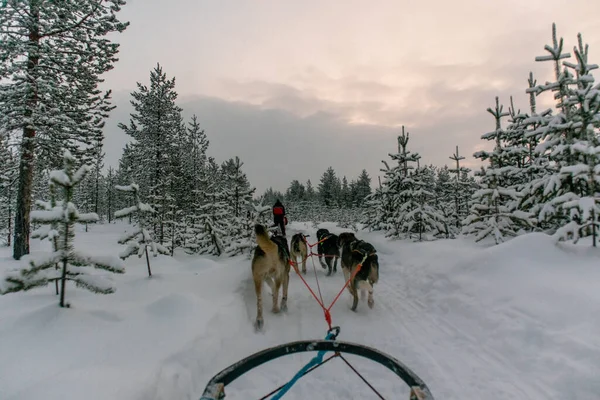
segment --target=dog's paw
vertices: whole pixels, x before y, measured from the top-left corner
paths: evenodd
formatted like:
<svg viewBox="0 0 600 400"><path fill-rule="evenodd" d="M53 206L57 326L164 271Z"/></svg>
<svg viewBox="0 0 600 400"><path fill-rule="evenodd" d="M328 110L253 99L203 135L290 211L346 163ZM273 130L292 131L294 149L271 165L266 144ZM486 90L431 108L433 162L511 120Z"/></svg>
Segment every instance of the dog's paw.
<svg viewBox="0 0 600 400"><path fill-rule="evenodd" d="M371 298L368 301L368 305L370 309L371 307L371 310L374 306L374 300L375 299Z"/></svg>
<svg viewBox="0 0 600 400"><path fill-rule="evenodd" d="M307 271L308 270L304 269L303 268L302 273L306 275Z"/></svg>
<svg viewBox="0 0 600 400"><path fill-rule="evenodd" d="M333 271L329 270L328 271L326 274L326 276L331 276L332 272Z"/></svg>
<svg viewBox="0 0 600 400"><path fill-rule="evenodd" d="M255 331L262 331L262 330L264 326L264 322L262 318L256 320L254 325L255 329Z"/></svg>

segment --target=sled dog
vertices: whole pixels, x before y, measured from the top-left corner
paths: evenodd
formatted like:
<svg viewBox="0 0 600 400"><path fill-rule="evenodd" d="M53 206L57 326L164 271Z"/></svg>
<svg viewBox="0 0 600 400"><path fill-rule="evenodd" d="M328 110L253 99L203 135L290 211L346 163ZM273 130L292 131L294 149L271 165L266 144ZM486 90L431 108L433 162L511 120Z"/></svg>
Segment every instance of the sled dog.
<svg viewBox="0 0 600 400"><path fill-rule="evenodd" d="M290 248L291 260L296 263L297 258L300 257L302 261L302 272L306 275L306 262L308 251L308 247L306 241L306 236L302 233L297 233L292 236L291 241Z"/></svg>
<svg viewBox="0 0 600 400"><path fill-rule="evenodd" d="M327 229L322 228L322 229L317 230L316 236L319 243L317 244L319 262L324 269L328 269L327 276L331 276L332 272L337 272L337 266L339 255L339 249L337 244L338 236L329 232ZM322 261L324 257L326 261Z"/></svg>
<svg viewBox="0 0 600 400"><path fill-rule="evenodd" d="M272 290L273 301L272 312L277 314L280 309L278 302L279 288L283 286L282 291L281 310L286 311L290 268L290 254L287 241L285 237L276 235L269 237L268 231L263 225L257 224L255 228L257 246L255 248L252 263L252 273L257 301L257 314L255 327L261 330L264 324L262 309L262 295L263 281L267 283Z"/></svg>
<svg viewBox="0 0 600 400"><path fill-rule="evenodd" d="M361 269L356 274L352 282L348 283L348 289L353 297L352 311L356 311L358 303L358 292L365 290L368 292L368 304L369 308L373 308L374 304L373 293L373 285L378 282L379 272L378 256L376 250L370 243L357 239L353 233L346 232L339 235L338 240L338 244L341 249L341 267L346 281L350 278L352 274L356 269L358 265L362 263Z"/></svg>

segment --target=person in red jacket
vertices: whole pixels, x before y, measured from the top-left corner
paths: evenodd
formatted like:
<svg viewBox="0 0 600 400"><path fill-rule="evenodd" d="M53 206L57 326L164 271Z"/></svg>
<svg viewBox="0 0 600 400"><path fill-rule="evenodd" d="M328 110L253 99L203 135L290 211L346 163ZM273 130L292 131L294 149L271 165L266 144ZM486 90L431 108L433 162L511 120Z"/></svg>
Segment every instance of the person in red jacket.
<svg viewBox="0 0 600 400"><path fill-rule="evenodd" d="M278 198L273 207L274 226L278 225L283 236L286 236L285 228L286 216L285 212L285 208Z"/></svg>

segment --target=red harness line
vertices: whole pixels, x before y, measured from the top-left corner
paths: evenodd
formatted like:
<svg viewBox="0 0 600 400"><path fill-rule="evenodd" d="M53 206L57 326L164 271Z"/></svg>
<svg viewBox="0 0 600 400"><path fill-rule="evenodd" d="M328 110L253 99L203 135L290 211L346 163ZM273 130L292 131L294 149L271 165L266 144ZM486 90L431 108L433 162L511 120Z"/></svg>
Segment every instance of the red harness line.
<svg viewBox="0 0 600 400"><path fill-rule="evenodd" d="M349 279L345 283L334 299L329 306L330 307L325 307L321 295L321 300L319 299L313 290L303 277L297 267L298 263L290 259L289 262L292 267L297 274L308 289L309 291L324 311L324 316L327 323L330 329L332 329L332 319L330 311L333 306L346 288L355 277L360 270L362 265L366 258L366 257L358 264L356 268L352 273ZM318 244L327 239L326 238L312 245L305 241L311 248ZM316 273L316 269L313 261L313 269L315 269L315 275L318 287L319 286L318 279ZM311 252L303 261L305 261L308 257L314 255L318 255ZM320 292L320 286L319 288L319 294Z"/></svg>

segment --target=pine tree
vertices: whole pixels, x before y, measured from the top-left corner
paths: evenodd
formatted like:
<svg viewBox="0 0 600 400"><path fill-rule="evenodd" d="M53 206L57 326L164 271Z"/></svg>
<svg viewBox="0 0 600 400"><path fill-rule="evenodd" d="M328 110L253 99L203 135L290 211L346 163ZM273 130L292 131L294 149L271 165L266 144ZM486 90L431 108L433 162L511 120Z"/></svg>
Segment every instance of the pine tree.
<svg viewBox="0 0 600 400"><path fill-rule="evenodd" d="M495 118L496 130L482 135L483 139L496 141L493 152L481 151L473 155L482 160L489 160L491 165L486 169L482 169L482 188L473 194L474 203L471 208L471 213L463 222L463 233L467 235L475 235L475 240L479 241L491 235L493 236L496 244L503 242L507 236L516 236L519 230L524 227L532 227L533 221L528 213L517 209L519 196L514 188L508 187L510 181L508 177L515 173L516 167L507 163L512 150L504 147L506 133L501 124L501 120L510 114L503 111L503 107L499 103L497 96L495 109L488 108L487 111Z"/></svg>
<svg viewBox="0 0 600 400"><path fill-rule="evenodd" d="M137 213L137 225L131 232L127 232L119 239L119 243L128 245L125 249L119 256L123 260L135 254L140 258L144 255L147 263L148 275L152 276L148 252L148 248L150 248L154 257L160 254L168 255L169 251L163 246L155 241L152 234L147 230L147 219L144 215L156 213L151 206L140 201L139 190L139 185L132 183L127 186L117 185L116 190L124 192L131 193L133 198L134 205L115 212L115 218L123 218L131 215Z"/></svg>
<svg viewBox="0 0 600 400"><path fill-rule="evenodd" d="M460 166L460 162L466 158L460 155L458 146L456 146L456 152L449 158L454 161L455 161L456 167L447 171L455 175L452 184L452 189L454 201L454 205L452 209L452 224L459 229L461 228L461 222L466 218L469 213L469 208L467 199L471 196L473 192L469 190L469 182L464 179L470 171L470 169ZM464 196L466 192L469 197Z"/></svg>
<svg viewBox="0 0 600 400"><path fill-rule="evenodd" d="M327 207L332 207L338 203L340 188L340 183L339 179L336 175L334 169L330 166L322 175L318 189L319 196L323 204Z"/></svg>
<svg viewBox="0 0 600 400"><path fill-rule="evenodd" d="M440 213L442 217L439 221L443 224L443 230L439 233L446 238L453 238L460 232L460 222L457 223L456 218L458 214L458 210L456 209L457 199L461 199L455 192L455 183L450 174L450 169L446 166L443 168L436 168L430 165L430 168L435 175L435 181L433 193L434 197L433 201L435 209Z"/></svg>
<svg viewBox="0 0 600 400"><path fill-rule="evenodd" d="M363 207L367 197L371 194L371 179L365 169L363 169L356 182L354 193L354 204L358 207Z"/></svg>
<svg viewBox="0 0 600 400"><path fill-rule="evenodd" d="M386 236L397 238L403 236L407 226L405 223L407 218L406 214L413 208L413 204L405 204L407 199L404 197L412 192L414 188L414 183L410 176L415 167L408 163L417 163L420 158L418 153L412 153L406 149L411 135L402 127L402 133L397 137L398 145L398 153L389 155L392 160L396 161L396 165L391 168L385 163L387 168L381 172L385 172L383 185L385 189L384 194L385 210L383 216L383 229L387 231Z"/></svg>
<svg viewBox="0 0 600 400"><path fill-rule="evenodd" d="M65 303L66 281L73 281L77 286L82 287L95 293L107 294L115 291L114 287L108 282L104 282L95 275L91 275L87 272L86 267L92 267L116 273L124 273L124 268L120 260L110 257L89 256L76 251L74 247L75 229L75 224L99 220L95 213L85 214L80 213L72 202L74 189L91 169L86 164L74 172L75 159L67 149L64 153L64 170L53 171L50 175L51 185L62 189L63 195L62 201L50 209L31 212L32 221L49 224L52 228L39 236L51 239L54 243L52 253L43 255L39 257L27 256L22 258L22 262L29 267L8 274L4 287L0 290L3 294L20 291L29 290L36 287L45 286L49 283L55 281L60 281L60 307L70 306ZM60 265L60 270L55 270L56 264Z"/></svg>
<svg viewBox="0 0 600 400"><path fill-rule="evenodd" d="M245 174L242 170L243 163L237 156L222 164L222 175L224 190L224 196L229 199L231 205L227 220L228 220L230 229L226 239L226 252L230 255L235 255L245 251L249 252L254 247L253 232L254 221L251 212L251 208L252 196L255 191L251 186Z"/></svg>
<svg viewBox="0 0 600 400"><path fill-rule="evenodd" d="M109 0L101 2L86 0L63 2L45 2L41 0L7 0L0 15L2 51L0 55L0 80L5 82L0 88L0 129L4 132L22 131L20 148L19 181L17 192L13 256L16 260L29 253L30 217L36 155L49 159L49 166L56 167L59 162L60 149L66 146L81 163L93 140L102 135L103 122L111 108L109 101L111 92L103 94L97 89L102 74L112 68L119 45L108 40L106 36L113 32L123 32L129 24L120 22L116 16L125 0Z"/></svg>
<svg viewBox="0 0 600 400"><path fill-rule="evenodd" d="M565 62L566 67L574 70L576 78L573 87L569 87L567 91L568 97L563 100L564 107L570 110L567 131L567 135L570 140L565 142L563 152L569 155L572 165L563 165L558 173L554 178L555 187L567 187L572 189L561 196L554 198L553 203L568 213L568 222L559 228L555 235L558 240L565 240L572 237L574 242L578 241L580 237L592 236L594 248L596 247L600 226L600 141L599 137L600 129L600 85L594 86L594 80L591 71L599 67L588 63L588 45L584 46L581 34L578 34L578 47L573 48L578 64Z"/></svg>
<svg viewBox="0 0 600 400"><path fill-rule="evenodd" d="M55 253L59 251L58 233L59 231L59 221L54 220L47 225L39 228L34 231L31 236L33 238L37 238L41 240L50 240L52 248ZM54 181L50 179L49 182L49 201L45 201L39 200L35 202L43 211L51 212L57 208L62 208L63 202L57 200L57 196L56 185ZM60 292L58 279L55 282L55 289L57 296ZM58 262L55 267L56 271L60 269Z"/></svg>
<svg viewBox="0 0 600 400"><path fill-rule="evenodd" d="M158 64L150 73L150 87L137 83L138 91L131 93L133 98L132 102L135 112L131 117L129 126L122 123L118 126L134 139L134 143L129 147L129 156L138 162L131 164L134 176L142 187L148 188L148 193L140 193L140 197L147 197L156 211L154 215L153 230L159 242L164 243L166 235L165 224L167 213L170 209L175 196L170 190L173 186L173 179L177 172L173 169L176 139L182 128L181 108L176 105L175 78L169 79Z"/></svg>
<svg viewBox="0 0 600 400"><path fill-rule="evenodd" d="M189 147L188 152L191 148L191 157L185 157L189 161L188 165L191 173L193 184L193 190L198 190L207 159L206 153L209 145L209 141L204 130L201 129L196 115L194 114L187 130L188 134Z"/></svg>
<svg viewBox="0 0 600 400"><path fill-rule="evenodd" d="M199 253L220 256L225 252L225 241L230 231L236 228L230 224L227 218L228 214L228 205L225 200L226 198L223 192L216 185L211 187L204 193L206 201L199 207L198 214L198 233L195 241Z"/></svg>

